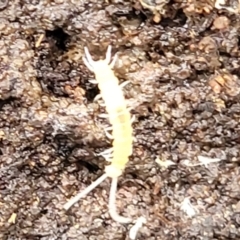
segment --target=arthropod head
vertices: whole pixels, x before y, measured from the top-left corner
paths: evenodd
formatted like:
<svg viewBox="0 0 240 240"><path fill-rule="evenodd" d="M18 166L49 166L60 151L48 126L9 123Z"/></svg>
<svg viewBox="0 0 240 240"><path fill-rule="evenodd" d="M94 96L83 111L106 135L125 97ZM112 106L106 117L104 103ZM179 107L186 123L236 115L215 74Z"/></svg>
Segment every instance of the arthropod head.
<svg viewBox="0 0 240 240"><path fill-rule="evenodd" d="M112 80L116 80L117 82L117 79L114 74L113 70L112 70L114 66L117 59L117 55L114 56L112 62L111 59L111 51L112 47L110 45L107 50L105 59L100 60L96 61L93 60L89 52L87 47L84 48L85 54L86 57L83 57L83 60L86 66L93 72L94 72L96 79L98 83L102 83L106 81Z"/></svg>

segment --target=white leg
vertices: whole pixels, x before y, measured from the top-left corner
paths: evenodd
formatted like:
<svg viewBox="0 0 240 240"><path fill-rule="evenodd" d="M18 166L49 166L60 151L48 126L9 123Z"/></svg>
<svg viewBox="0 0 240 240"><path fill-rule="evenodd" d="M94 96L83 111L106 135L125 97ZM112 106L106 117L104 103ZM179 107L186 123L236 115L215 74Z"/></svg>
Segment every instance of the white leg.
<svg viewBox="0 0 240 240"><path fill-rule="evenodd" d="M95 102L96 102L102 98L101 94L100 94L96 95L96 97L92 100Z"/></svg>
<svg viewBox="0 0 240 240"><path fill-rule="evenodd" d="M102 107L106 107L106 105L104 101L101 101L97 103Z"/></svg>
<svg viewBox="0 0 240 240"><path fill-rule="evenodd" d="M108 139L113 140L114 139L112 135L109 133L107 129L104 129L104 131Z"/></svg>
<svg viewBox="0 0 240 240"><path fill-rule="evenodd" d="M119 85L121 89L122 88L123 88L130 83L129 79L128 81L123 82Z"/></svg>
<svg viewBox="0 0 240 240"><path fill-rule="evenodd" d="M101 157L105 158L106 161L111 162L112 160L112 156L113 148L109 148L111 149L108 149L98 154L95 155L99 156L103 156Z"/></svg>
<svg viewBox="0 0 240 240"><path fill-rule="evenodd" d="M109 154L113 152L113 148L108 148L110 149L107 149L97 155L102 155Z"/></svg>
<svg viewBox="0 0 240 240"><path fill-rule="evenodd" d="M98 117L103 118L109 118L109 115L105 113L101 113L103 114L99 114Z"/></svg>
<svg viewBox="0 0 240 240"><path fill-rule="evenodd" d="M112 131L114 129L112 128L114 127L110 126L104 129L107 131Z"/></svg>
<svg viewBox="0 0 240 240"><path fill-rule="evenodd" d="M133 115L130 121L131 123L132 124L136 119L135 115Z"/></svg>
<svg viewBox="0 0 240 240"><path fill-rule="evenodd" d="M98 84L98 82L94 79L89 79L88 81L93 84Z"/></svg>

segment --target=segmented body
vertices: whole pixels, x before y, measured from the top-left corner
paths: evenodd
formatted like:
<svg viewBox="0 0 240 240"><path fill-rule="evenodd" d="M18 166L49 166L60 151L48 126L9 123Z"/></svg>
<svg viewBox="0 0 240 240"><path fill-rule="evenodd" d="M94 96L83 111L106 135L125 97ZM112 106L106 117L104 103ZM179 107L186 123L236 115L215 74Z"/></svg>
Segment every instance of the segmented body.
<svg viewBox="0 0 240 240"><path fill-rule="evenodd" d="M123 169L124 169L129 157L132 153L132 141L133 139L132 134L131 117L129 112L127 109L126 102L122 90L119 86L117 81L113 79L116 78L113 72L108 65L105 70L107 81L104 82L104 84L101 84L101 80L96 74L96 79L99 83L99 88L101 92L102 97L106 105L106 110L109 115L109 121L113 128L112 133L113 139L113 153L111 162L110 166L106 168L106 172L109 177L117 177L121 174Z"/></svg>
<svg viewBox="0 0 240 240"><path fill-rule="evenodd" d="M123 91L119 85L119 82L112 69L116 60L116 55L111 63L111 46L109 46L104 60L93 61L87 47L85 50L86 58L82 58L84 62L89 69L94 72L102 97L106 105L106 109L109 115L109 120L112 125L113 131L112 130L113 140L113 152L111 162L111 164L105 168L105 173L84 190L71 199L64 205L64 209L67 210L74 204L91 191L108 177L112 178L109 200L109 213L114 220L121 223L129 223L133 220L119 215L116 210L115 200L116 196L118 177L122 174L129 157L132 153L133 132L131 124L130 112L128 111L124 97ZM146 220L141 217L137 219L135 227L133 228L137 228Z"/></svg>
<svg viewBox="0 0 240 240"><path fill-rule="evenodd" d="M113 139L113 153L111 163L111 165L106 167L106 172L109 177L117 177L122 174L129 157L132 153L133 132L131 124L131 118L130 113L127 109L126 103L123 92L120 86L119 87L119 82L112 69L114 61L110 65L110 53L111 49L108 49L107 54L105 60L93 61L89 58L90 55L85 48L86 55L88 62L85 61L85 64L94 72L97 83L102 97L104 101L106 106L106 110L109 115L109 120L113 128L112 133Z"/></svg>

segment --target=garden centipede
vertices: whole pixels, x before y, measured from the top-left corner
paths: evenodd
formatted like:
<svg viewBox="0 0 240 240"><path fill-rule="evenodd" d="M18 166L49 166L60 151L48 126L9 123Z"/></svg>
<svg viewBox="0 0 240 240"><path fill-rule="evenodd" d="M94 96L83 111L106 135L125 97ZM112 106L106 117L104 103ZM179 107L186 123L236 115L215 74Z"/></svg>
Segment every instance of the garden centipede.
<svg viewBox="0 0 240 240"><path fill-rule="evenodd" d="M116 210L115 202L118 178L122 173L128 161L129 156L132 154L133 132L130 113L127 109L127 106L122 89L119 85L119 81L114 73L113 68L117 59L117 55L114 56L111 63L111 46L109 46L106 53L106 57L104 60L94 61L89 52L87 47L84 48L86 57L82 58L85 64L94 74L102 97L106 105L106 109L109 115L109 120L112 126L113 144L113 154L111 164L105 167L105 173L84 190L71 199L71 200L64 205L64 209L67 210L102 182L108 177L112 178L109 200L109 212L111 217L116 221L122 223L130 223L132 220L119 215ZM145 222L145 218L141 217L136 221L135 227Z"/></svg>

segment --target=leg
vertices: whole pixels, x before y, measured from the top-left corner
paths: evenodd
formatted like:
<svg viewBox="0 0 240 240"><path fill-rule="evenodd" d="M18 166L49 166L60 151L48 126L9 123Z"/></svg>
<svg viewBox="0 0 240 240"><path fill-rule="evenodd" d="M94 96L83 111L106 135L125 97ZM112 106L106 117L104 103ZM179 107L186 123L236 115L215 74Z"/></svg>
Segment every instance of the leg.
<svg viewBox="0 0 240 240"><path fill-rule="evenodd" d="M88 81L93 84L98 84L98 82L94 79L89 79Z"/></svg>
<svg viewBox="0 0 240 240"><path fill-rule="evenodd" d="M106 161L111 162L112 160L112 158L113 148L109 148L111 149L108 149L98 154L95 155L99 156L103 156L101 157L105 158Z"/></svg>
<svg viewBox="0 0 240 240"><path fill-rule="evenodd" d="M129 80L124 82L123 82L119 85L122 89L131 82Z"/></svg>
<svg viewBox="0 0 240 240"><path fill-rule="evenodd" d="M108 139L113 140L114 139L112 135L109 133L107 129L104 129L104 131Z"/></svg>

